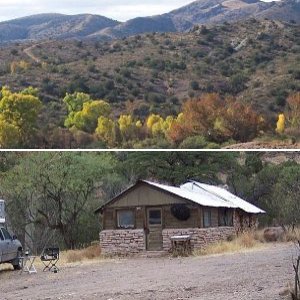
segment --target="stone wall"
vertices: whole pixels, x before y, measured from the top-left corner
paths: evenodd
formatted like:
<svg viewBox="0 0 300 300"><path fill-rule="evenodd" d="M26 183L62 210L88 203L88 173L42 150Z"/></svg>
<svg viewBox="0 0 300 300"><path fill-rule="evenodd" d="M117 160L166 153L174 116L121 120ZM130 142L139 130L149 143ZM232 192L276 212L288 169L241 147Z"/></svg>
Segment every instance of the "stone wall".
<svg viewBox="0 0 300 300"><path fill-rule="evenodd" d="M129 229L127 230L103 230L100 234L100 246L104 255L131 255L146 251L146 246L144 230L140 229ZM163 251L170 252L171 248L171 241L170 237L176 235L191 235L191 243L192 249L203 249L208 245L225 239L236 234L234 227L217 227L215 228L197 228L175 229L163 229L162 233L163 239Z"/></svg>
<svg viewBox="0 0 300 300"><path fill-rule="evenodd" d="M220 241L225 240L229 237L234 236L236 232L234 227L216 227L214 228L200 228L178 229L164 229L162 233L163 237L163 250L169 252L171 249L171 241L170 237L177 235L191 235L191 243L192 249L203 249L208 245Z"/></svg>
<svg viewBox="0 0 300 300"><path fill-rule="evenodd" d="M257 215L249 214L239 210L235 210L234 215L233 222L235 229L237 233L241 233L247 231L257 229L258 225L258 220Z"/></svg>
<svg viewBox="0 0 300 300"><path fill-rule="evenodd" d="M145 251L146 247L145 238L143 229L127 229L125 230L104 230L100 232L100 243L102 254L107 255L109 254L114 255L118 254L119 255L124 255L135 254L140 252Z"/></svg>

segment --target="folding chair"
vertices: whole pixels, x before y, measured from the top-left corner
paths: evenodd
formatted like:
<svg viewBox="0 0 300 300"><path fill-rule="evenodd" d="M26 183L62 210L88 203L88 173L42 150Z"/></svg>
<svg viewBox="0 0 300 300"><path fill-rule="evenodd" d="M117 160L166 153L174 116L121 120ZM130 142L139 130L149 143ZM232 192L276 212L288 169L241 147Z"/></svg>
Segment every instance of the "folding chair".
<svg viewBox="0 0 300 300"><path fill-rule="evenodd" d="M59 270L59 269L56 265L59 260L59 254L60 252L58 247L51 247L49 248L45 248L40 258L43 263L45 266L43 270L44 271L49 270L50 272L53 267L54 269L55 270Z"/></svg>

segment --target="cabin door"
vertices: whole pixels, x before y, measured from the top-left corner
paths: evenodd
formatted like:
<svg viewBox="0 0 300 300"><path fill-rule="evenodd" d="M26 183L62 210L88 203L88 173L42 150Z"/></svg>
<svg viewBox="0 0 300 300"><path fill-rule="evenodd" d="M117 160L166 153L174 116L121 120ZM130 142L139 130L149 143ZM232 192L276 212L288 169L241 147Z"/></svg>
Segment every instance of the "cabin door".
<svg viewBox="0 0 300 300"><path fill-rule="evenodd" d="M152 251L157 251L162 250L163 243L162 234L162 209L160 208L153 208L153 207L147 209L147 223L148 227L147 242L147 250Z"/></svg>

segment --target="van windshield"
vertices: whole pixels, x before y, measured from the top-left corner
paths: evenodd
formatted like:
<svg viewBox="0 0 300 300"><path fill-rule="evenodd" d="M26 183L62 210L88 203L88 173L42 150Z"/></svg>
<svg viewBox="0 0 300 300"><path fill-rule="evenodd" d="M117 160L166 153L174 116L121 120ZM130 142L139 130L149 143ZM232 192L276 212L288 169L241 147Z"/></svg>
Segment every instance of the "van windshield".
<svg viewBox="0 0 300 300"><path fill-rule="evenodd" d="M8 240L12 239L11 235L9 233L6 229L2 228L0 231L1 233L1 230L4 236L4 239L7 240Z"/></svg>

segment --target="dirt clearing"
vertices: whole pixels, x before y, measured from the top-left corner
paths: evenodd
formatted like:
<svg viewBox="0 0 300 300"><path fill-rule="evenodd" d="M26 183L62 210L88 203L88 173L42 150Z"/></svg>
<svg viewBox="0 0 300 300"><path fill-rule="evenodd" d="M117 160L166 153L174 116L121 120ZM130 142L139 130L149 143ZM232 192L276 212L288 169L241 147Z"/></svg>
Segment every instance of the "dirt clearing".
<svg viewBox="0 0 300 300"><path fill-rule="evenodd" d="M20 299L24 300L47 299L70 299L74 300L81 299L97 300L142 299L168 299L180 300L184 299L227 300L261 300L272 300L287 299L279 295L287 286L287 282L293 283L292 258L295 253L295 247L291 244L274 244L263 248L241 253L202 257L174 258L144 258L108 260L62 266L59 273L43 272L39 269L37 274L28 275L10 271L0 271L0 300Z"/></svg>

